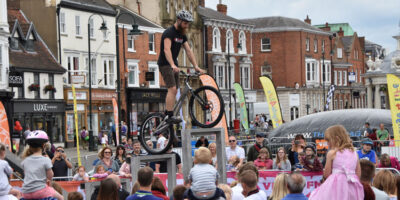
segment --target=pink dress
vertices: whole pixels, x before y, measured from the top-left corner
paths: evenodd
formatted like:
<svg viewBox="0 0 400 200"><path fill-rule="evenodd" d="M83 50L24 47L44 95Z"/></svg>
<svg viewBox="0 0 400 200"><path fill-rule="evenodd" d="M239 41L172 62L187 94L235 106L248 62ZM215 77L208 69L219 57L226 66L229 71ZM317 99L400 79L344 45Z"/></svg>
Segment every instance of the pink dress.
<svg viewBox="0 0 400 200"><path fill-rule="evenodd" d="M312 192L309 198L311 200L323 200L327 199L332 200L364 200L364 192L363 187L360 182L359 178L356 174L356 170L358 159L358 157L355 151L353 152L346 149L341 152L339 151L337 152L332 164L332 174L325 180L326 181Z"/></svg>

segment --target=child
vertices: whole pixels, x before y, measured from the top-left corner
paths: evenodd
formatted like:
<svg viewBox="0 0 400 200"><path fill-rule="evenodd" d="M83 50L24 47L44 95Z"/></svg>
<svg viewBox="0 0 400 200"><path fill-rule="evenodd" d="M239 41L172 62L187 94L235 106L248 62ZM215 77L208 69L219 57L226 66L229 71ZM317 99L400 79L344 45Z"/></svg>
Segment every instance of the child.
<svg viewBox="0 0 400 200"><path fill-rule="evenodd" d="M295 165L295 171L303 171L304 169L304 163L305 165L304 161L306 154L304 152L300 152L299 154L298 152L298 158L299 162L296 164Z"/></svg>
<svg viewBox="0 0 400 200"><path fill-rule="evenodd" d="M303 160L304 166L305 171L323 171L323 167L321 163L316 155L316 152L314 147L310 145L309 145L305 147L305 153L306 155Z"/></svg>
<svg viewBox="0 0 400 200"><path fill-rule="evenodd" d="M68 200L82 200L84 199L81 193L77 192L70 192L68 195Z"/></svg>
<svg viewBox="0 0 400 200"><path fill-rule="evenodd" d="M96 173L92 176L95 178L100 178L98 179L105 178L109 175L108 174L105 170L104 166L102 165L98 165L96 169Z"/></svg>
<svg viewBox="0 0 400 200"><path fill-rule="evenodd" d="M83 181L88 182L89 180L89 175L85 172L85 168L84 166L80 166L77 170L77 174L75 174L74 178L73 176L73 181Z"/></svg>
<svg viewBox="0 0 400 200"><path fill-rule="evenodd" d="M48 180L52 180L53 176L52 165L51 160L47 157L43 156L45 143L48 141L48 135L43 131L37 130L39 131L34 131L29 134L26 140L29 146L25 151L23 155L23 160L21 164L23 168L25 173L24 182L22 188L22 195L24 199L39 199L44 198L53 197L60 200L63 200L63 196L57 192L51 187L46 184Z"/></svg>
<svg viewBox="0 0 400 200"><path fill-rule="evenodd" d="M327 154L326 163L324 173L325 182L319 187L312 191L309 200L315 200L327 199L334 200L364 200L364 191L359 179L361 172L357 154L354 150L353 143L344 127L340 125L336 125L328 128L325 132L325 140L327 141L330 150Z"/></svg>
<svg viewBox="0 0 400 200"><path fill-rule="evenodd" d="M194 162L194 167L190 171L189 175L189 179L191 183L190 189L186 191L184 197L191 200L204 199L218 199L221 197L225 198L224 192L221 189L217 188L218 183L217 178L218 180L219 175L216 169L210 164L212 159L211 153L209 149L204 147L200 147L199 149L195 151Z"/></svg>
<svg viewBox="0 0 400 200"><path fill-rule="evenodd" d="M258 159L257 158L254 162L254 164L258 169L259 170L263 170L272 169L273 163L273 162L269 157L269 153L267 149L266 148L262 148L259 152Z"/></svg>
<svg viewBox="0 0 400 200"><path fill-rule="evenodd" d="M5 159L6 151L6 147L4 144L0 143L0 200L1 198L2 197L7 196L10 194L20 198L21 193L18 190L12 189L12 187L9 183L8 177L12 174L12 169L9 165L7 161L3 160Z"/></svg>
<svg viewBox="0 0 400 200"><path fill-rule="evenodd" d="M240 162L240 161L239 157L235 155L236 156L231 156L228 162L227 169L225 170L230 171L236 171L237 169L237 167Z"/></svg>
<svg viewBox="0 0 400 200"><path fill-rule="evenodd" d="M103 148L107 146L108 142L108 137L107 133L103 133L103 135L101 139L101 143L103 147Z"/></svg>

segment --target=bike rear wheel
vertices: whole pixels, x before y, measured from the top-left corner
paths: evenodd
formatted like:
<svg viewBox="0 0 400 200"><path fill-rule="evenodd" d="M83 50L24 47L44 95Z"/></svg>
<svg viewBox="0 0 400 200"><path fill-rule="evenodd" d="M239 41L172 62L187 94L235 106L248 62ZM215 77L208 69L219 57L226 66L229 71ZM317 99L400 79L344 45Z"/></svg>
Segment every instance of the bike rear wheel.
<svg viewBox="0 0 400 200"><path fill-rule="evenodd" d="M143 148L150 154L162 154L166 152L170 148L173 143L174 137L174 132L173 125L167 124L163 121L165 115L160 113L153 113L148 115L147 115L141 126L140 133L138 138L141 143ZM161 138L159 134L155 135L154 132L160 132L165 139ZM164 127L161 131L160 127Z"/></svg>
<svg viewBox="0 0 400 200"><path fill-rule="evenodd" d="M213 87L209 86L202 86L194 91L193 94L190 98L189 103L189 113L192 119L192 123L199 126L203 128L211 128L218 124L222 118L224 111L224 104L223 99L221 95L218 90ZM210 99L207 98L210 97Z"/></svg>

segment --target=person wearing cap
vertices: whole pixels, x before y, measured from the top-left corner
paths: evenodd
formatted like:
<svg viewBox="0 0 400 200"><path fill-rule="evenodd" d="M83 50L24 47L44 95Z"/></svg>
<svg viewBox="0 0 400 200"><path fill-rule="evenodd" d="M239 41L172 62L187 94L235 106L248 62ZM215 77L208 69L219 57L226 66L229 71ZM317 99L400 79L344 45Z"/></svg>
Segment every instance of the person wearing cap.
<svg viewBox="0 0 400 200"><path fill-rule="evenodd" d="M366 138L362 140L362 149L358 150L357 152L359 159L365 159L370 161L376 164L376 154L374 150L372 150L373 142L370 138Z"/></svg>
<svg viewBox="0 0 400 200"><path fill-rule="evenodd" d="M317 153L313 145L307 145L305 148L305 152L306 156L303 159L303 164L304 162L303 168L307 171L323 171L323 167L321 163L318 158Z"/></svg>
<svg viewBox="0 0 400 200"><path fill-rule="evenodd" d="M265 137L265 134L261 132L257 132L259 133L256 133L256 143L249 148L247 156L247 160L248 162L252 161L254 162L258 157L259 153L262 148L266 148L268 150L269 154L269 158L272 158L272 155L269 147L267 146L268 144L267 140L263 137Z"/></svg>

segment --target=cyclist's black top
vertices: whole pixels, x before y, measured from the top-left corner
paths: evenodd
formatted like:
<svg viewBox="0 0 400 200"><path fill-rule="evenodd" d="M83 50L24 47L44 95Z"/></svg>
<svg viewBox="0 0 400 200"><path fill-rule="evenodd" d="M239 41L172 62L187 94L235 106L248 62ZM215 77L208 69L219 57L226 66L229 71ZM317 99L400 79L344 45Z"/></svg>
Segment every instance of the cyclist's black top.
<svg viewBox="0 0 400 200"><path fill-rule="evenodd" d="M157 63L159 66L170 65L165 56L164 49L164 39L169 38L171 41L171 48L172 58L176 66L178 66L177 58L182 45L187 41L187 36L183 35L177 31L174 25L165 30L162 35L161 42L160 54Z"/></svg>

